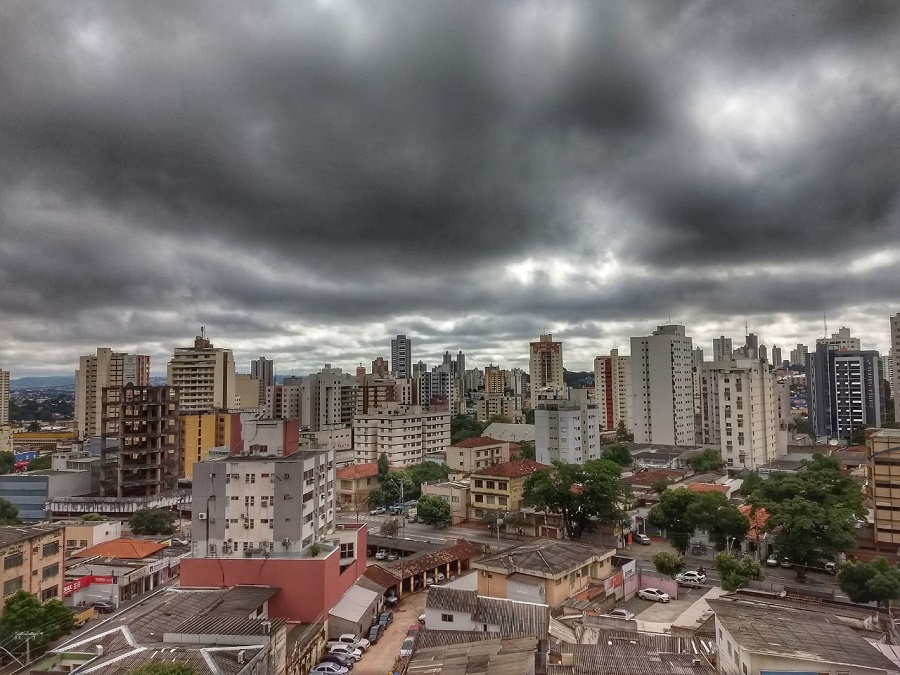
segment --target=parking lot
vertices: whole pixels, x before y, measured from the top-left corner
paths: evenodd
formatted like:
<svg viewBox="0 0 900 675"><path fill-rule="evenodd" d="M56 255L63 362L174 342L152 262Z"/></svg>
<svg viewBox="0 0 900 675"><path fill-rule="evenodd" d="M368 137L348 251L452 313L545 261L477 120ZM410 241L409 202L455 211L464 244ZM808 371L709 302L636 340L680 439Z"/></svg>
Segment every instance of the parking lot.
<svg viewBox="0 0 900 675"><path fill-rule="evenodd" d="M698 600L704 597L711 590L708 586L700 588L679 588L678 598L672 600L668 603L654 602L636 597L621 606L635 614L635 618L639 621L658 623L673 623Z"/></svg>
<svg viewBox="0 0 900 675"><path fill-rule="evenodd" d="M353 669L352 675L384 675L392 670L399 655L400 648L409 626L418 624L418 616L423 614L427 592L418 592L405 595L393 609L394 613L394 621L385 631L381 639L371 647Z"/></svg>

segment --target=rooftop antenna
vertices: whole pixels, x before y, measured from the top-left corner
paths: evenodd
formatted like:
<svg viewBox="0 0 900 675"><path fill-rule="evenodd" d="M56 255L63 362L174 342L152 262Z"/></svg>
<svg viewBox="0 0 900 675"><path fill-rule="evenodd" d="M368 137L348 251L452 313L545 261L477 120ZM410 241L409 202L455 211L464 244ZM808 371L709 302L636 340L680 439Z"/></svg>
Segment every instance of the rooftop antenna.
<svg viewBox="0 0 900 675"><path fill-rule="evenodd" d="M745 336L749 336L750 332L749 331L749 324L745 319Z"/></svg>
<svg viewBox="0 0 900 675"><path fill-rule="evenodd" d="M206 339L206 335L205 326L201 326L201 337L202 339Z"/></svg>
<svg viewBox="0 0 900 675"><path fill-rule="evenodd" d="M827 314L823 313L823 327L824 331L823 338L827 338L828 336L827 321Z"/></svg>

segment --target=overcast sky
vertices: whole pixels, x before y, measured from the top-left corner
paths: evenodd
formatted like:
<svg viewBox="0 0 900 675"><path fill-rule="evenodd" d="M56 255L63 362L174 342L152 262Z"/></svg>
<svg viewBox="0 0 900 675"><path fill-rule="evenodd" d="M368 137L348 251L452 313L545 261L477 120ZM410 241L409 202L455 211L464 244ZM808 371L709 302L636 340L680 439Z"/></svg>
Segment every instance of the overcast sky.
<svg viewBox="0 0 900 675"><path fill-rule="evenodd" d="M392 334L411 334L415 358L434 364L445 349L466 351L469 366L527 366L527 343L546 330L563 340L567 369L590 369L593 357L669 321L681 323L705 350L720 332L742 342L745 323L769 346L810 342L846 324L866 347L887 351L890 314L900 311L900 2L721 2L467 2L445 1L193 2L4 0L0 12L0 365L17 376L72 373L80 355L102 346L151 354L154 373L162 373L174 346L188 346L203 324L215 345L233 348L240 371L259 354L275 359L278 373L315 371L326 362L348 368L388 353Z"/></svg>

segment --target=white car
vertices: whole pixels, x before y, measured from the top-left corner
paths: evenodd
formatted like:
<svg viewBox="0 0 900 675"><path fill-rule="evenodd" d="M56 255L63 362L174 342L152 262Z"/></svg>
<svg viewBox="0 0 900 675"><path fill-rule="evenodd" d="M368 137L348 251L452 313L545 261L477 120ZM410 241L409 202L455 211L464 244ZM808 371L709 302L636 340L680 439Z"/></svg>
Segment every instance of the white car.
<svg viewBox="0 0 900 675"><path fill-rule="evenodd" d="M375 558L378 560L384 560L388 557L388 553L387 551L383 549L379 549L375 554Z"/></svg>
<svg viewBox="0 0 900 675"><path fill-rule="evenodd" d="M627 610L620 608L611 610L607 615L602 615L609 618L613 618L627 620L632 620L635 618L635 614Z"/></svg>
<svg viewBox="0 0 900 675"><path fill-rule="evenodd" d="M437 575L436 579L436 583L440 583L445 581L446 578L444 573L439 572Z"/></svg>
<svg viewBox="0 0 900 675"><path fill-rule="evenodd" d="M688 572L681 573L675 576L675 580L679 585L688 586L698 586L704 584L706 580L706 575L695 571L686 571Z"/></svg>
<svg viewBox="0 0 900 675"><path fill-rule="evenodd" d="M322 662L308 672L312 675L348 675L349 669L334 663L328 662Z"/></svg>
<svg viewBox="0 0 900 675"><path fill-rule="evenodd" d="M655 588L645 588L638 591L638 596L643 599L658 602L667 603L670 601L670 597L667 593Z"/></svg>
<svg viewBox="0 0 900 675"><path fill-rule="evenodd" d="M634 536L634 540L639 544L644 545L651 545L652 541L650 537L643 533L639 533Z"/></svg>
<svg viewBox="0 0 900 675"><path fill-rule="evenodd" d="M358 637L355 634L341 634L338 638L331 640L326 643L326 647L330 649L332 646L339 645L345 645L350 646L355 649L358 648L366 652L370 646L370 643L367 639Z"/></svg>
<svg viewBox="0 0 900 675"><path fill-rule="evenodd" d="M427 588L434 584L434 580L432 576L427 576L425 580L425 584Z"/></svg>
<svg viewBox="0 0 900 675"><path fill-rule="evenodd" d="M339 654L350 657L357 661L362 657L362 651L360 648L349 645L334 645L329 648L329 653L334 654Z"/></svg>
<svg viewBox="0 0 900 675"><path fill-rule="evenodd" d="M384 507L377 507L371 510L370 511L370 515L381 515L387 513L387 509Z"/></svg>
<svg viewBox="0 0 900 675"><path fill-rule="evenodd" d="M406 658L412 656L415 638L410 637L406 637L400 647L400 658Z"/></svg>
<svg viewBox="0 0 900 675"><path fill-rule="evenodd" d="M766 565L772 567L777 567L779 564L778 558L775 554L771 554L766 560Z"/></svg>

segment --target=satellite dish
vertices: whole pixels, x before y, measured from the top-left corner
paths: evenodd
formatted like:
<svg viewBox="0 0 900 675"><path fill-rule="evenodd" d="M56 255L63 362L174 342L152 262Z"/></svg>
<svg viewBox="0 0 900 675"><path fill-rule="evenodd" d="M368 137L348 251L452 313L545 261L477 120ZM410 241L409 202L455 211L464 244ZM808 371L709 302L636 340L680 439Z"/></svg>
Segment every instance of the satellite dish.
<svg viewBox="0 0 900 675"><path fill-rule="evenodd" d="M787 594L785 590L783 590L779 593L779 597L783 598L786 597Z"/></svg>
<svg viewBox="0 0 900 675"><path fill-rule="evenodd" d="M829 445L832 446L836 446L839 444L837 440L836 439L832 439L829 441Z"/></svg>

